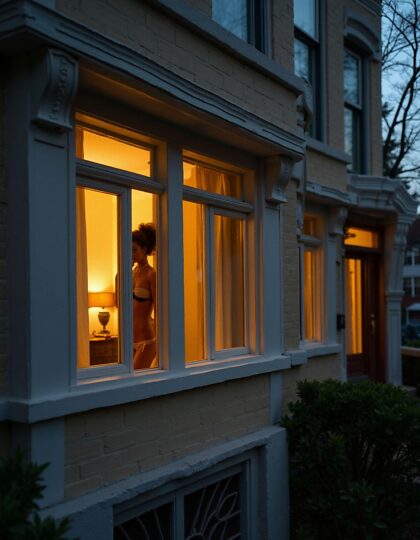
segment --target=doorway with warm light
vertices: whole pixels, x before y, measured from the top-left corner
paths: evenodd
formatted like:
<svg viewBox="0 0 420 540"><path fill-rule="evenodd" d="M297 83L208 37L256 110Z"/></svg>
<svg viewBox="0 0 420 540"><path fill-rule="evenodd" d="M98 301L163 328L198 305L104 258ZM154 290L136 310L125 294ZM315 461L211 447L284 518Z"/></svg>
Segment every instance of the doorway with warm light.
<svg viewBox="0 0 420 540"><path fill-rule="evenodd" d="M358 380L369 379L381 381L385 380L383 346L383 330L384 324L381 303L383 285L382 280L382 270L379 232L350 227L346 229L344 266L345 302L345 343L347 363L347 376L349 380Z"/></svg>

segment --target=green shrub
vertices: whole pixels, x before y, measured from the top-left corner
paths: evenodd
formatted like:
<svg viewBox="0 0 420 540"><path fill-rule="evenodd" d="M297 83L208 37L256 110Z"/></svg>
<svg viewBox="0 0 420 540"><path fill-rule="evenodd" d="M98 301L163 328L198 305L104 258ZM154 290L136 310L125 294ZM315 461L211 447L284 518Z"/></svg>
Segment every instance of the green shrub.
<svg viewBox="0 0 420 540"><path fill-rule="evenodd" d="M291 413L283 418L282 423L288 430L290 461L290 485L292 538L303 540L348 540L405 539L405 531L415 531L413 538L420 538L420 409L418 400L409 396L402 390L393 386L370 382L346 383L331 380L324 382L298 382L298 401L289 405Z"/></svg>
<svg viewBox="0 0 420 540"><path fill-rule="evenodd" d="M45 486L42 485L41 476L47 465L40 465L28 462L24 458L23 452L18 450L15 456L0 459L0 539L5 540L65 540L64 535L70 526L67 519L57 523L50 517L40 518L37 511L39 507L35 501L41 498Z"/></svg>

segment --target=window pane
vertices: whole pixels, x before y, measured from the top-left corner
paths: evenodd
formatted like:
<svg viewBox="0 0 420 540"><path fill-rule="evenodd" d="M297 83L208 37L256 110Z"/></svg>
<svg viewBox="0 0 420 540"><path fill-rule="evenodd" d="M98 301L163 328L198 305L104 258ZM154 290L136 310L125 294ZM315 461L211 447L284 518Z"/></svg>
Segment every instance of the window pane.
<svg viewBox="0 0 420 540"><path fill-rule="evenodd" d="M113 540L141 540L160 539L171 540L172 536L171 532L173 517L173 508L171 503L166 504L148 511L114 527L114 531Z"/></svg>
<svg viewBox="0 0 420 540"><path fill-rule="evenodd" d="M156 258L155 254L156 242L155 211L154 195L138 190L132 190L132 261L133 265L132 278L133 294L132 298L133 320L134 369L145 369L158 367L156 332L156 302L157 298L156 289Z"/></svg>
<svg viewBox="0 0 420 540"><path fill-rule="evenodd" d="M363 315L362 310L362 265L360 259L353 259L345 258L345 285L346 307L346 354L359 354L363 352L362 343L362 319Z"/></svg>
<svg viewBox="0 0 420 540"><path fill-rule="evenodd" d="M411 285L411 279L410 277L408 278L403 278L403 287L405 295L410 296L412 296Z"/></svg>
<svg viewBox="0 0 420 540"><path fill-rule="evenodd" d="M183 165L184 184L188 186L197 188L219 194L237 198L241 198L241 176L236 174L221 171L185 161L184 160Z"/></svg>
<svg viewBox="0 0 420 540"><path fill-rule="evenodd" d="M305 77L312 85L312 72L310 62L310 52L309 48L306 44L296 38L294 41L294 51L295 73L301 77Z"/></svg>
<svg viewBox="0 0 420 540"><path fill-rule="evenodd" d="M205 277L205 253L204 230L204 206L199 204L183 201L183 239L184 261L184 312L185 334L185 354L186 362L200 361L207 357L205 345L206 341L206 300Z"/></svg>
<svg viewBox="0 0 420 540"><path fill-rule="evenodd" d="M359 152L360 144L360 120L358 112L348 108L345 108L344 113L344 140L346 153L350 155L351 161L349 167L351 171L355 172L359 171L360 151Z"/></svg>
<svg viewBox="0 0 420 540"><path fill-rule="evenodd" d="M107 135L94 132L81 127L77 125L77 157L89 161L146 176L151 176L151 150L136 145Z"/></svg>
<svg viewBox="0 0 420 540"><path fill-rule="evenodd" d="M379 248L379 234L376 232L362 229L354 227L348 227L346 230L346 235L344 241L344 245L350 245L368 248Z"/></svg>
<svg viewBox="0 0 420 540"><path fill-rule="evenodd" d="M238 37L248 42L248 23L247 0L212 0L212 19L215 21Z"/></svg>
<svg viewBox="0 0 420 540"><path fill-rule="evenodd" d="M215 344L216 350L245 346L245 300L244 295L245 287L244 264L244 220L218 215L214 215L214 269L215 291Z"/></svg>
<svg viewBox="0 0 420 540"><path fill-rule="evenodd" d="M76 193L77 200L76 211L77 261L77 311L78 345L78 368L86 368L93 365L115 363L119 362L119 323L118 310L115 304L115 277L118 273L118 258L119 248L118 199L117 195L80 187Z"/></svg>
<svg viewBox="0 0 420 540"><path fill-rule="evenodd" d="M316 39L317 37L317 26L316 22L317 18L316 13L316 0L294 0L294 24L311 36Z"/></svg>
<svg viewBox="0 0 420 540"><path fill-rule="evenodd" d="M316 252L313 250L306 249L304 253L304 310L305 332L305 339L309 341L320 341L321 339L320 331L321 323L320 319L319 286L319 276L317 276Z"/></svg>
<svg viewBox="0 0 420 540"><path fill-rule="evenodd" d="M415 296L420 296L420 279L419 277L415 277L414 280L414 284L415 288L414 292Z"/></svg>
<svg viewBox="0 0 420 540"><path fill-rule="evenodd" d="M358 58L347 51L344 51L344 91L345 101L356 105L360 105L360 62Z"/></svg>

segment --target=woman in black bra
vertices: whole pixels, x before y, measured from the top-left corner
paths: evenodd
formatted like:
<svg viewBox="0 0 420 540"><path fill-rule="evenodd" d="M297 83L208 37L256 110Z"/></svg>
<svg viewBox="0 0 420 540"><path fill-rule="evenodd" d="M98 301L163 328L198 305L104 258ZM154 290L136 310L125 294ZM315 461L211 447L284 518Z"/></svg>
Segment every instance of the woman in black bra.
<svg viewBox="0 0 420 540"><path fill-rule="evenodd" d="M146 224L142 223L138 229L132 232L132 260L135 265L132 276L133 290L133 327L134 349L134 369L141 369L150 368L156 355L156 340L155 323L151 317L153 309L155 305L156 293L156 272L148 263L147 256L152 254L155 249L156 243L156 231L154 225L150 223Z"/></svg>

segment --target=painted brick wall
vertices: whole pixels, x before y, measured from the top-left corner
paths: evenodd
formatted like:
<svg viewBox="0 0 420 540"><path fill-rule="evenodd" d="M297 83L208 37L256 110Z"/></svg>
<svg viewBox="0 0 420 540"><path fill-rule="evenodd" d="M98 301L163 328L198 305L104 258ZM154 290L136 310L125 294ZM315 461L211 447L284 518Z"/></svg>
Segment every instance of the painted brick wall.
<svg viewBox="0 0 420 540"><path fill-rule="evenodd" d="M67 498L78 496L106 483L157 467L181 457L258 429L269 423L269 391L268 376L264 375L220 384L131 404L74 415L66 418L65 425L65 482Z"/></svg>
<svg viewBox="0 0 420 540"><path fill-rule="evenodd" d="M283 207L283 244L284 248L283 267L283 275L284 283L283 287L284 303L283 309L284 317L284 346L285 350L298 348L300 328L299 313L299 259L296 229L296 183L290 182L287 188L287 194L288 202Z"/></svg>
<svg viewBox="0 0 420 540"><path fill-rule="evenodd" d="M296 132L295 96L275 81L230 55L230 53L208 42L159 10L137 0L122 0L107 2L103 0L57 0L56 4L59 11L71 18L125 45L151 59L180 76L249 111L284 128Z"/></svg>
<svg viewBox="0 0 420 540"><path fill-rule="evenodd" d="M316 152L308 149L307 152L307 178L311 181L315 181L325 186L332 187L345 192L347 188L347 176L346 165L343 163Z"/></svg>
<svg viewBox="0 0 420 540"><path fill-rule="evenodd" d="M6 393L7 385L7 354L6 350L7 344L7 319L6 292L7 288L6 279L6 210L7 206L4 149L5 134L4 117L5 108L4 107L4 89L0 86L0 395Z"/></svg>
<svg viewBox="0 0 420 540"><path fill-rule="evenodd" d="M309 359L307 363L301 366L298 366L284 372L283 375L283 411L286 412L288 404L296 399L296 385L297 381L306 379L309 380L325 380L331 378L336 379L340 379L340 358L337 354Z"/></svg>

